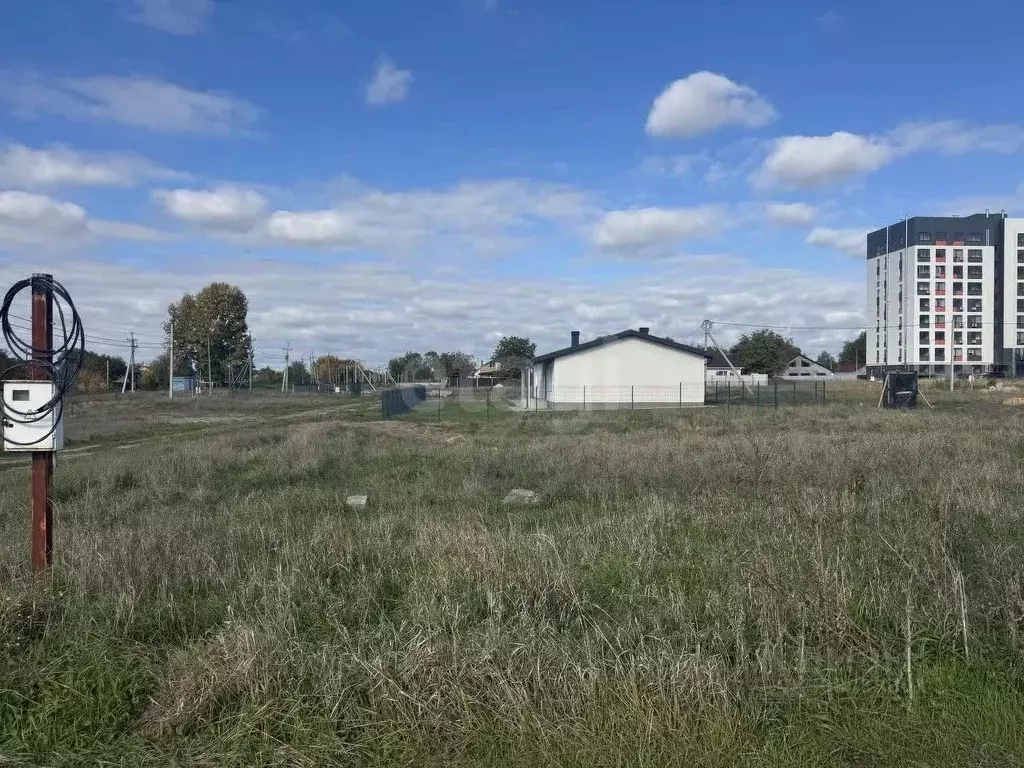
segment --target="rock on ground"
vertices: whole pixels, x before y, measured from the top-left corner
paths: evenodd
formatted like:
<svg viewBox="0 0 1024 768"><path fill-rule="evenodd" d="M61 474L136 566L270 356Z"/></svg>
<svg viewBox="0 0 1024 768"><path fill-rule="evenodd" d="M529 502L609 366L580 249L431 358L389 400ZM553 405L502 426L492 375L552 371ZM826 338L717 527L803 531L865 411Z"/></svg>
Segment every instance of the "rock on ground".
<svg viewBox="0 0 1024 768"><path fill-rule="evenodd" d="M365 509L368 502L368 495L349 495L346 500L345 506L350 509Z"/></svg>
<svg viewBox="0 0 1024 768"><path fill-rule="evenodd" d="M520 489L512 489L504 499L503 503L507 505L510 504L535 504L539 502L540 498L538 494L532 490Z"/></svg>

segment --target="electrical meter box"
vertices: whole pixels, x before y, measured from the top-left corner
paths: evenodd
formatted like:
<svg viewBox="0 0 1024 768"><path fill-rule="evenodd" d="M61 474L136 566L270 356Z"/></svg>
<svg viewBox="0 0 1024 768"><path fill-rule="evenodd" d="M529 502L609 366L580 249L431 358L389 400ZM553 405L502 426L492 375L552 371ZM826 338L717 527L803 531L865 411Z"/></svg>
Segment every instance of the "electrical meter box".
<svg viewBox="0 0 1024 768"><path fill-rule="evenodd" d="M50 381L3 381L2 386L3 451L54 451L63 448L63 436L62 409L58 406L36 420L24 423L36 418L37 413L53 399L56 391L55 384Z"/></svg>

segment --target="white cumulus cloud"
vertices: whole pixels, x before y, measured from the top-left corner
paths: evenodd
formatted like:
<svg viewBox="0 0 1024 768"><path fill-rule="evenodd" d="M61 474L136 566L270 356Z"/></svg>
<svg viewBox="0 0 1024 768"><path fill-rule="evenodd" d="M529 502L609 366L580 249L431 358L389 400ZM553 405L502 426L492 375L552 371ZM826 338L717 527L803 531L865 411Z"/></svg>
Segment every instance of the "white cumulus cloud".
<svg viewBox="0 0 1024 768"><path fill-rule="evenodd" d="M267 199L254 189L231 185L222 185L212 189L202 190L184 189L160 190L153 193L153 198L162 205L167 214L183 222L194 224L216 230L243 231L251 229L264 214L267 208Z"/></svg>
<svg viewBox="0 0 1024 768"><path fill-rule="evenodd" d="M815 245L839 251L850 256L858 257L866 255L866 240L867 230L857 229L837 229L822 227L813 228L807 236L805 242L811 245Z"/></svg>
<svg viewBox="0 0 1024 768"><path fill-rule="evenodd" d="M413 78L411 71L399 69L390 59L384 57L379 60L374 73L366 89L366 102L371 105L378 106L401 102L407 97Z"/></svg>
<svg viewBox="0 0 1024 768"><path fill-rule="evenodd" d="M49 79L33 73L0 72L0 101L7 101L23 118L51 114L77 119L104 120L163 133L190 133L212 135L230 135L248 130L258 118L259 110L249 102L226 94L191 90L160 79L140 76L99 76L79 78Z"/></svg>
<svg viewBox="0 0 1024 768"><path fill-rule="evenodd" d="M804 203L783 203L775 202L766 204L765 214L769 221L780 226L805 226L811 224L816 219L818 212L817 207Z"/></svg>
<svg viewBox="0 0 1024 768"><path fill-rule="evenodd" d="M0 146L0 184L24 188L36 188L70 186L131 186L146 180L181 178L187 175L160 167L142 158L127 154L79 152L63 146L55 146L43 149L35 149L19 144L12 144L5 147Z"/></svg>
<svg viewBox="0 0 1024 768"><path fill-rule="evenodd" d="M78 205L41 194L14 190L0 192L0 249L15 249L28 246L75 247L86 243L96 237L138 240L154 240L163 238L163 234L138 225L91 219L85 209Z"/></svg>
<svg viewBox="0 0 1024 768"><path fill-rule="evenodd" d="M826 136L790 136L776 139L761 168L752 179L756 185L769 186L779 183L794 187L815 187L834 183L850 177L875 171L890 162L894 155L892 148L886 141L872 137L842 131Z"/></svg>
<svg viewBox="0 0 1024 768"><path fill-rule="evenodd" d="M684 240L709 235L722 225L724 218L724 210L721 206L707 205L690 208L643 208L619 210L608 212L596 223L591 233L591 240L594 245L604 250L620 252L638 251L652 246L670 244Z"/></svg>
<svg viewBox="0 0 1024 768"><path fill-rule="evenodd" d="M701 70L672 83L655 99L646 122L647 133L653 136L686 137L710 131L726 124L756 127L767 125L775 119L776 113L771 104L750 87L738 84L723 75Z"/></svg>

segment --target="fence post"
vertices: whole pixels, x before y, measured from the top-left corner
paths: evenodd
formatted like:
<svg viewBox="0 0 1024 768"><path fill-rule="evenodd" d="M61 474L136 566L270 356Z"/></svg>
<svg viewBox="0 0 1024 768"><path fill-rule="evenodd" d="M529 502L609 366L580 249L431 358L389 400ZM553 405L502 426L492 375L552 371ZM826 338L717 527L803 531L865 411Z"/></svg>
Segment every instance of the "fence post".
<svg viewBox="0 0 1024 768"><path fill-rule="evenodd" d="M816 379L813 383L814 383L814 402L816 405L817 401L818 383Z"/></svg>
<svg viewBox="0 0 1024 768"><path fill-rule="evenodd" d="M632 384L631 387L631 410L635 409L635 388Z"/></svg>
<svg viewBox="0 0 1024 768"><path fill-rule="evenodd" d="M826 382L822 381L822 389L821 393L822 397L822 405L824 406L826 402L826 388L825 383Z"/></svg>
<svg viewBox="0 0 1024 768"><path fill-rule="evenodd" d="M727 412L731 412L731 379L727 381Z"/></svg>
<svg viewBox="0 0 1024 768"><path fill-rule="evenodd" d="M490 410L490 399L491 389L488 387L486 395L486 405L487 413L488 419L491 415Z"/></svg>
<svg viewBox="0 0 1024 768"><path fill-rule="evenodd" d="M741 404L745 403L745 395L746 387L744 387L742 381L740 382L741 398Z"/></svg>
<svg viewBox="0 0 1024 768"><path fill-rule="evenodd" d="M795 380L793 383L793 404L796 405L797 403L797 383Z"/></svg>
<svg viewBox="0 0 1024 768"><path fill-rule="evenodd" d="M760 405L760 387L761 389L760 383L755 383L755 405L759 407Z"/></svg>
<svg viewBox="0 0 1024 768"><path fill-rule="evenodd" d="M679 385L679 407L681 410L682 406L682 383L680 380Z"/></svg>
<svg viewBox="0 0 1024 768"><path fill-rule="evenodd" d="M779 406L778 387L778 381L777 378L774 382L774 406L777 410Z"/></svg>
<svg viewBox="0 0 1024 768"><path fill-rule="evenodd" d="M719 382L716 378L715 385L715 405L719 404Z"/></svg>
<svg viewBox="0 0 1024 768"><path fill-rule="evenodd" d="M438 400L439 404L438 409L438 419L439 423L442 419L441 412L441 405L442 399L441 394L441 390L439 387L438 392Z"/></svg>

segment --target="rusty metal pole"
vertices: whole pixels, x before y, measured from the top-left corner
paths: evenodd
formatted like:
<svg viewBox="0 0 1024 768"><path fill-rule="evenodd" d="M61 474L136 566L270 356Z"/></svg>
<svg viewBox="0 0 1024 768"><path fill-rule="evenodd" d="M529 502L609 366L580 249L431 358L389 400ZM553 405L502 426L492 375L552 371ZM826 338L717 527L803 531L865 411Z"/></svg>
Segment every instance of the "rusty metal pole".
<svg viewBox="0 0 1024 768"><path fill-rule="evenodd" d="M52 559L52 487L53 453L49 451L32 451L31 506L32 511L31 532L31 557L33 570L37 573L43 572L50 566ZM52 280L52 275L34 274L32 286L32 334L33 360L48 364L52 363L53 355L52 295L43 283ZM36 380L45 380L49 378L46 368L34 364L31 368L31 379Z"/></svg>

